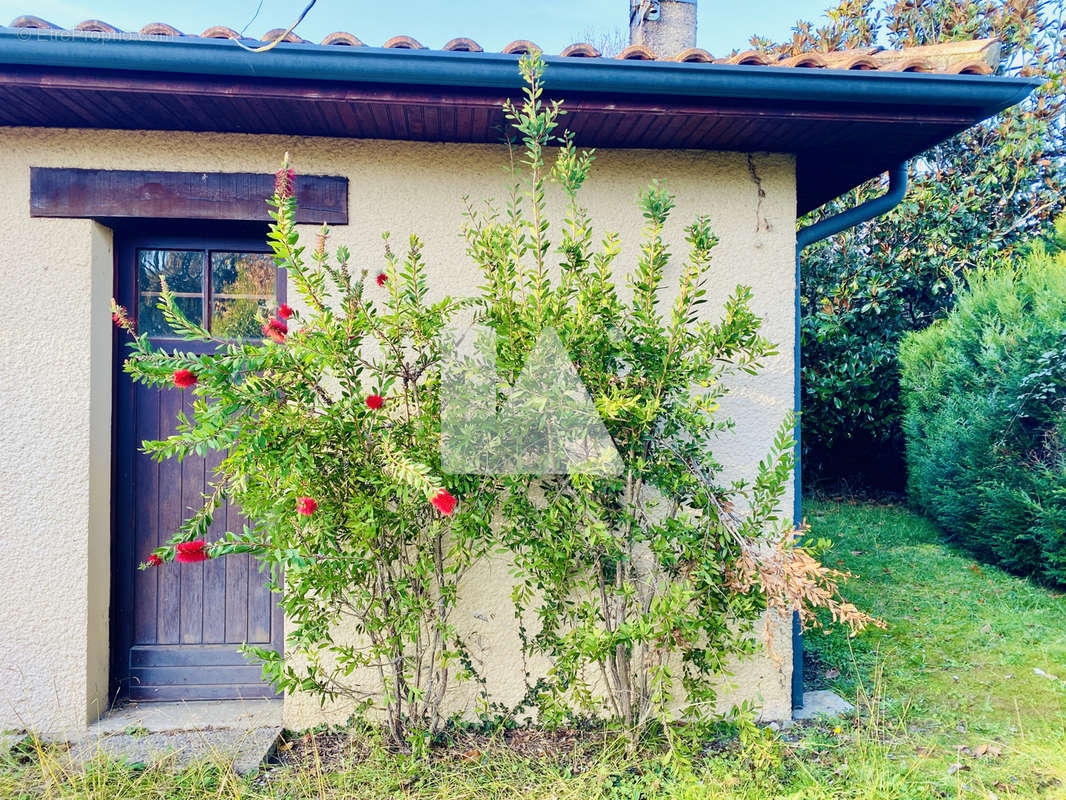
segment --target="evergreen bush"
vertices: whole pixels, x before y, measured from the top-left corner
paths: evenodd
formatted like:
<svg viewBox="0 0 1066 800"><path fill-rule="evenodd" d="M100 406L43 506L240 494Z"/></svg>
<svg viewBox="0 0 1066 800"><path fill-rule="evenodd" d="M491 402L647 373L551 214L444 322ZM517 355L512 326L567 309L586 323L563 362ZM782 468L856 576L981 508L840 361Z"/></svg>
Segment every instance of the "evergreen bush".
<svg viewBox="0 0 1066 800"><path fill-rule="evenodd" d="M1038 244L1015 266L975 274L955 309L945 319L905 338L900 349L909 493L913 502L947 532L975 553L1012 571L1066 586L1066 251L1066 216L1058 221L1056 241Z"/></svg>

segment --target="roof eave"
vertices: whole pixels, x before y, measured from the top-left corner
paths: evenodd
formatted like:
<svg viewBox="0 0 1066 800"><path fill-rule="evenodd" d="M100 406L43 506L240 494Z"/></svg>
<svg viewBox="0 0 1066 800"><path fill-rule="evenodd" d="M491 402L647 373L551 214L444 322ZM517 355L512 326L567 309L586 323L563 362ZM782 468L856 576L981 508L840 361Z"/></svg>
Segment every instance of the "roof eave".
<svg viewBox="0 0 1066 800"><path fill-rule="evenodd" d="M211 75L249 78L415 85L429 87L478 87L486 89L518 90L522 83L516 65L518 56L508 54L282 43L267 53L252 53L225 39L155 37L138 34L104 34L3 27L0 31L0 64ZM619 96L660 96L691 97L850 104L876 104L968 108L982 119L1020 102L1041 82L1036 79L958 74L846 70L545 56L545 85L552 93L589 92Z"/></svg>
<svg viewBox="0 0 1066 800"><path fill-rule="evenodd" d="M283 43L265 53L252 53L225 39L0 28L0 125L266 133L449 142L498 142L506 123L500 107L505 99L518 97L523 86L514 54ZM546 95L565 102L569 112L566 122L579 146L791 153L797 161L797 213L803 213L1024 99L1041 82L1036 79L980 75L856 70L546 56Z"/></svg>

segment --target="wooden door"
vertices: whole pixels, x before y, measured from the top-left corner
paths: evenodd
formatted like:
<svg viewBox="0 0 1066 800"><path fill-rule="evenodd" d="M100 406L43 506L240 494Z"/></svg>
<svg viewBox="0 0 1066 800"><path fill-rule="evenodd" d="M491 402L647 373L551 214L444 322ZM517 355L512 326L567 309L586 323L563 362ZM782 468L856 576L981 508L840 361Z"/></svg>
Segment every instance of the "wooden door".
<svg viewBox="0 0 1066 800"><path fill-rule="evenodd" d="M237 649L243 642L282 650L282 615L255 561L250 555L234 555L193 564L169 563L154 569L137 570L154 548L167 541L207 493L219 455L156 462L141 451L142 441L165 438L176 430L179 412L192 416L194 394L171 386L161 389L134 384L121 370L126 335L120 333L116 356L114 535L112 676L115 690L133 700L203 700L276 696L273 688L261 680L259 666L246 660ZM119 300L136 320L139 332L148 333L158 347L196 348L177 341L156 307L162 274L185 313L224 338L259 337L256 310L274 306L284 288L260 239L169 235L120 237L116 251ZM228 504L217 511L207 539L214 540L227 530L240 530L244 522L239 508Z"/></svg>

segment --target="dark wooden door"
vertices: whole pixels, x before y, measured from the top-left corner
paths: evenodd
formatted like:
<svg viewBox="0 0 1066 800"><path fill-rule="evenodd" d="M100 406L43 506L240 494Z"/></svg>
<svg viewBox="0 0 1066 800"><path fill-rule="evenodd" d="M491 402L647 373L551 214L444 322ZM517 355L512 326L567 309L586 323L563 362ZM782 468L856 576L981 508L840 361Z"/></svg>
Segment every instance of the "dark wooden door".
<svg viewBox="0 0 1066 800"><path fill-rule="evenodd" d="M116 348L114 560L113 650L112 673L116 690L133 700L202 700L276 696L274 690L260 678L260 668L237 652L242 642L282 650L282 615L255 560L243 554L192 564L169 563L154 569L137 570L154 548L166 542L193 510L201 506L220 455L157 462L141 452L142 441L165 438L176 430L180 411L192 418L194 394L171 386L160 390L133 383L120 369L126 347ZM158 347L190 347L177 341L155 306L162 273L185 313L224 338L259 336L256 309L272 307L285 283L274 281L275 269L261 242L265 240L175 235L123 236L116 249L119 300ZM207 539L214 540L228 530L241 530L244 521L238 508L228 504L217 511Z"/></svg>

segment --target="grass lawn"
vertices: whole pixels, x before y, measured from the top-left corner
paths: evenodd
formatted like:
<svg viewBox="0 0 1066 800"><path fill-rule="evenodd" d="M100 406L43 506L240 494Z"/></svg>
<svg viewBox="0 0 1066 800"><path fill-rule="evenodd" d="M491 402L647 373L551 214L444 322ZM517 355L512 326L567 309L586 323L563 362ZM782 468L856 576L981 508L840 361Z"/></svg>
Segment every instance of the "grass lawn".
<svg viewBox="0 0 1066 800"><path fill-rule="evenodd" d="M778 734L744 725L727 726L694 749L685 742L650 741L642 752L633 756L609 733L591 731L519 732L457 736L425 762L389 754L368 735L293 736L278 765L247 781L208 764L176 775L101 764L80 775L65 770L57 752L27 746L0 760L0 797L249 798L554 798L632 800L657 798L753 800L764 798L1066 798L1066 596L980 565L940 542L933 527L900 507L854 503L816 503L806 509L815 535L833 539L827 563L856 573L845 589L847 598L889 622L889 628L850 639L840 632L808 634L810 686L831 688L859 705L851 718L799 727Z"/></svg>
<svg viewBox="0 0 1066 800"><path fill-rule="evenodd" d="M862 504L817 503L805 509L814 534L831 538L834 544L826 559L829 565L855 573L844 592L856 604L890 623L886 631L871 630L854 640L840 634L809 633L806 641L813 659L808 684L826 686L874 711L877 725L858 723L845 750L859 745L854 755L840 754L843 770L856 784L839 788L843 797L1066 797L1066 596L973 561L966 554L944 545L934 527L901 507ZM867 740L873 726L880 735L880 743Z"/></svg>

